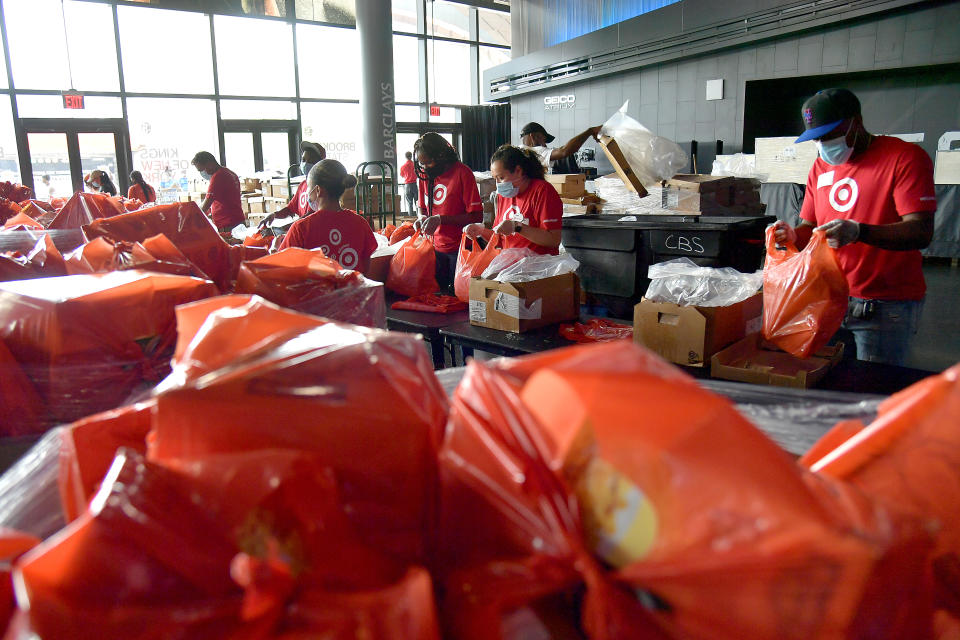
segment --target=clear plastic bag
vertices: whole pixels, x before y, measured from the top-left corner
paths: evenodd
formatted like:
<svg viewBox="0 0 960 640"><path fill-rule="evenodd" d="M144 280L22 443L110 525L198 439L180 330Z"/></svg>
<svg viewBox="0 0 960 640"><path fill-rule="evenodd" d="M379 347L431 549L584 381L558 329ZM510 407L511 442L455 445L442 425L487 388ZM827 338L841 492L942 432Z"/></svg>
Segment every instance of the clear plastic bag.
<svg viewBox="0 0 960 640"><path fill-rule="evenodd" d="M601 135L614 137L633 171L645 187L654 185L660 180L669 179L688 164L688 157L681 147L669 139L656 135L627 114L629 99L601 128Z"/></svg>
<svg viewBox="0 0 960 640"><path fill-rule="evenodd" d="M29 533L42 539L46 539L64 527L67 523L62 507L59 481L61 449L66 429L57 427L49 431L0 477L0 526Z"/></svg>
<svg viewBox="0 0 960 640"><path fill-rule="evenodd" d="M480 276L484 279L492 279L503 270L525 258L540 255L530 249L525 248L512 248L501 251L499 255L493 259Z"/></svg>
<svg viewBox="0 0 960 640"><path fill-rule="evenodd" d="M765 174L760 174L756 172L756 156L752 154L737 153L727 156L719 157L713 162L711 175L718 176L730 176L746 178L755 178L765 182L768 176Z"/></svg>
<svg viewBox="0 0 960 640"><path fill-rule="evenodd" d="M500 282L524 282L538 280L574 272L579 268L580 263L570 254L566 253L555 256L539 254L527 257L502 270L495 279Z"/></svg>
<svg viewBox="0 0 960 640"><path fill-rule="evenodd" d="M747 299L759 291L763 283L763 274L761 270L748 275L728 267L721 268L701 267L688 258L680 258L649 266L648 277L652 280L644 297L651 301L671 303L683 306L720 307L732 305Z"/></svg>

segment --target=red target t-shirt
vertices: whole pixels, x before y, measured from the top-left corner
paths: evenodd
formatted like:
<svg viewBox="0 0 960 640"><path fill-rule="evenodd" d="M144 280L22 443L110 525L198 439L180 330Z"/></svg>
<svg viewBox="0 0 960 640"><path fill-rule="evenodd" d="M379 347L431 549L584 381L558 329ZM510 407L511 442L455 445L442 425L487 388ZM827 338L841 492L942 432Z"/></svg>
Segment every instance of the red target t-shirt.
<svg viewBox="0 0 960 640"><path fill-rule="evenodd" d="M321 249L325 256L335 260L344 268L364 272L368 269L371 255L377 248L377 242L367 221L352 210L331 211L321 210L294 222L280 245L280 250L290 247L297 247L307 249Z"/></svg>
<svg viewBox="0 0 960 640"><path fill-rule="evenodd" d="M557 230L562 228L563 204L555 188L545 180L533 179L524 192L512 198L497 197L497 212L494 224L494 228L507 218L531 227L537 227L549 230ZM538 253L558 255L558 247L547 247L533 243L519 234L505 236L503 248L528 248Z"/></svg>
<svg viewBox="0 0 960 640"><path fill-rule="evenodd" d="M475 177L471 169L461 162L457 162L432 182L432 215L448 216L469 213L482 213L483 209ZM434 245L437 251L448 253L458 250L461 241L463 225L441 224L433 236ZM427 204L428 181L418 180L419 206L431 216L431 209Z"/></svg>
<svg viewBox="0 0 960 640"><path fill-rule="evenodd" d="M302 218L311 212L308 201L307 182L305 179L298 187L293 197L288 204L287 207L297 215Z"/></svg>
<svg viewBox="0 0 960 640"><path fill-rule="evenodd" d="M876 136L865 152L840 165L831 165L817 158L809 174L800 218L818 226L839 218L875 225L893 224L901 221L901 215L936 211L932 161L920 146L893 137ZM851 296L868 299L887 300L921 300L925 293L921 251L894 251L882 249L858 242L836 249L838 261L849 283Z"/></svg>

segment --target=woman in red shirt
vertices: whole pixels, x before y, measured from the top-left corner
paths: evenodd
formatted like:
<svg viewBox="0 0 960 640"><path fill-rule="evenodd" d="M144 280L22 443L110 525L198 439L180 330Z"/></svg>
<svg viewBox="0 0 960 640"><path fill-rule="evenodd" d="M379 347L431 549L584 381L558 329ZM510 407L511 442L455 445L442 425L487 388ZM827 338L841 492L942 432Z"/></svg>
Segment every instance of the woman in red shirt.
<svg viewBox="0 0 960 640"><path fill-rule="evenodd" d="M127 198L139 200L143 203L156 202L156 194L154 189L146 183L142 176L141 172L137 171L132 171L129 177L132 184L128 190Z"/></svg>
<svg viewBox="0 0 960 640"><path fill-rule="evenodd" d="M354 211L342 209L339 204L340 198L345 190L356 186L356 178L348 174L341 162L331 159L325 159L314 165L308 174L306 191L310 210L315 212L294 222L280 246L280 250L290 247L309 249L320 248L325 256L337 261L344 268L366 273L369 267L371 255L377 247L377 242L368 222Z"/></svg>
<svg viewBox="0 0 960 640"><path fill-rule="evenodd" d="M504 144L493 155L491 161L491 172L497 183L497 211L492 231L481 224L471 224L464 227L464 232L473 239L480 235L489 240L495 232L504 236L504 248L528 248L538 253L557 255L561 239L563 205L557 192L544 178L544 168L534 151Z"/></svg>

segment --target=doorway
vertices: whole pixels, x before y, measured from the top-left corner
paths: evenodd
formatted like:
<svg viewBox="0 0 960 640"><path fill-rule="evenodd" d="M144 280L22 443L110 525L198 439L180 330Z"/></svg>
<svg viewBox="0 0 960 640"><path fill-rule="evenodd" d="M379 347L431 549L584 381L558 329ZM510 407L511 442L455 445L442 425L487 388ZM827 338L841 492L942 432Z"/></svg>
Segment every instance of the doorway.
<svg viewBox="0 0 960 640"><path fill-rule="evenodd" d="M118 195L125 195L128 186L129 162L129 150L127 126L123 120L43 119L21 119L20 124L27 142L20 150L23 183L33 188L38 198L45 200L55 197L69 198L73 193L84 189L83 177L96 169L107 172L118 190Z"/></svg>
<svg viewBox="0 0 960 640"><path fill-rule="evenodd" d="M299 162L299 142L298 138L299 126L297 121L275 120L265 120L249 121L241 120L223 120L223 164L242 177L251 177L256 173L264 171L286 175L289 167Z"/></svg>

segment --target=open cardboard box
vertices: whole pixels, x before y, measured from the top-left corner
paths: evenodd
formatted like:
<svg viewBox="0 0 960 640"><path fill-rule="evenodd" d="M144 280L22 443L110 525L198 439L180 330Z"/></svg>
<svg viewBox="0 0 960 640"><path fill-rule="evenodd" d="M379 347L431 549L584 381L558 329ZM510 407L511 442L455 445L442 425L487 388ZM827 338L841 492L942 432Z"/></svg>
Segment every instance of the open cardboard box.
<svg viewBox="0 0 960 640"><path fill-rule="evenodd" d="M472 325L518 333L545 326L579 318L580 296L579 278L573 272L527 282L506 283L478 278L470 279L469 317Z"/></svg>
<svg viewBox="0 0 960 640"><path fill-rule="evenodd" d="M739 303L723 307L680 306L672 303L654 302L644 298L634 307L634 341L647 347L665 359L678 364L701 367L709 363L712 355L761 327L762 315L762 294L759 293Z"/></svg>
<svg viewBox="0 0 960 640"><path fill-rule="evenodd" d="M812 388L843 358L843 343L823 347L810 358L801 359L779 350L774 345L763 340L759 333L753 333L714 355L711 360L711 377L750 383L795 388Z"/></svg>
<svg viewBox="0 0 960 640"><path fill-rule="evenodd" d="M616 141L613 137L607 136L601 136L599 139L601 146L610 161L616 172L623 181L627 188L637 193L641 198L648 195L647 191L640 180L633 171Z"/></svg>

